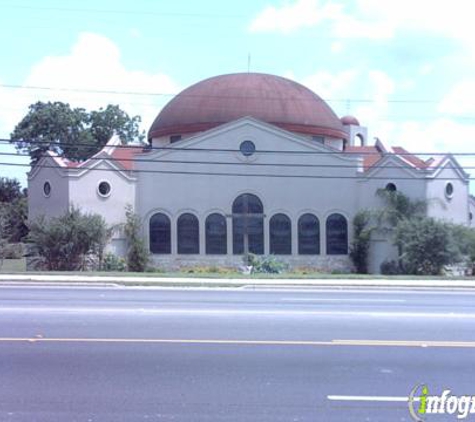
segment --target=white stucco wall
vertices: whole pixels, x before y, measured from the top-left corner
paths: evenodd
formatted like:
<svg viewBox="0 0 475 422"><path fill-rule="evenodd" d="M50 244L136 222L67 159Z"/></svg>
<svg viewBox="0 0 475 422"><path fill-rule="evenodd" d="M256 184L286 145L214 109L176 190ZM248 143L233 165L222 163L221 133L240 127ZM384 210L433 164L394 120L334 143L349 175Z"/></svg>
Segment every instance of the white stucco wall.
<svg viewBox="0 0 475 422"><path fill-rule="evenodd" d="M103 216L109 225L121 223L125 222L125 207L128 203L134 206L135 200L135 180L132 178L127 178L113 166L104 161L96 163L90 170L77 172L74 177L70 178L70 203L76 205L86 212L97 213ZM105 197L101 196L98 191L98 185L103 181L107 182L111 185L111 190L109 195Z"/></svg>
<svg viewBox="0 0 475 422"><path fill-rule="evenodd" d="M437 173L436 177L427 181L427 191L426 195L428 204L428 215L435 218L440 219L459 224L469 224L469 204L468 200L469 196L469 187L468 182L461 180L459 175L449 163L447 166ZM453 193L451 197L447 196L445 191L448 183L451 183L453 187Z"/></svg>
<svg viewBox="0 0 475 422"><path fill-rule="evenodd" d="M138 173L137 196L137 210L147 224L151 216L157 212L163 212L171 218L172 232L172 256L167 259L185 261L193 257L177 256L176 233L176 223L179 216L186 211L196 215L200 222L200 253L204 259L205 245L204 227L206 216L213 212L229 215L234 199L245 192L257 195L262 202L266 216L264 223L264 240L265 254L269 254L269 219L276 213L285 213L292 220L292 253L297 259L297 223L299 216L307 212L315 214L320 219L321 256L326 255L325 234L325 221L330 214L336 212L343 214L347 219L351 236L350 222L354 214L356 201L355 178L358 159L354 156L345 157L337 156L329 149L319 144L268 126L250 122L241 122L214 130L195 138L175 144L181 148L226 149L237 150L243 140L252 140L256 146L256 153L247 159L239 152L213 152L161 151L149 153L147 159L182 161L210 161L216 164L174 164L142 162L137 167L148 172ZM175 172L204 173L210 174L158 174L150 173L153 169ZM231 221L228 217L228 254L232 256ZM302 264L308 265L309 257L302 257ZM350 264L347 255L344 259L348 268ZM280 151L273 153L262 153L258 151ZM144 234L148 242L148 229ZM320 154L307 154L312 151ZM280 166L269 166L276 163Z"/></svg>
<svg viewBox="0 0 475 422"><path fill-rule="evenodd" d="M28 179L28 196L29 220L33 221L41 216L52 217L58 216L64 213L69 208L69 185L66 171L60 168L51 157L45 157L38 163L38 167L31 170ZM50 182L51 192L49 196L45 196L43 188L46 182Z"/></svg>

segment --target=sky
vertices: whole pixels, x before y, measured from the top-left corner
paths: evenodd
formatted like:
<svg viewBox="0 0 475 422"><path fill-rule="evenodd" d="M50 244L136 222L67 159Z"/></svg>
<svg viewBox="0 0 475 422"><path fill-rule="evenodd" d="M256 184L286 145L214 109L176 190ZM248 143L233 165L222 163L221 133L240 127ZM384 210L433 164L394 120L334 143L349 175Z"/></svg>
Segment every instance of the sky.
<svg viewBox="0 0 475 422"><path fill-rule="evenodd" d="M310 88L326 101L340 117L351 113L368 129L371 144L376 136L387 145L402 146L415 153L442 152L473 152L474 156L459 159L468 173L475 173L475 134L475 27L472 16L472 2L465 0L439 1L415 0L241 0L237 2L173 0L137 0L133 2L118 0L0 0L0 138L9 138L15 126L27 113L29 105L38 101L61 101L90 110L116 103L132 116L142 116L142 128L146 131L162 107L184 88L203 79L220 74L250 71L268 73L290 78ZM26 186L27 167L12 167L4 163L28 163L26 157L0 156L0 176L16 177ZM16 152L12 145L0 144L0 153Z"/></svg>

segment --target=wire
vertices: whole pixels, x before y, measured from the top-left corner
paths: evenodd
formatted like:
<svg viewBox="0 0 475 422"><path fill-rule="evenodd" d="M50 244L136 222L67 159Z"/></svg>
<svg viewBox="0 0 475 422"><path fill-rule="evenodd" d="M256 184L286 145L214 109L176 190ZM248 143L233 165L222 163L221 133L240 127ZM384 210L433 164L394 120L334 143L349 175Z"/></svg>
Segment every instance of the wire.
<svg viewBox="0 0 475 422"><path fill-rule="evenodd" d="M174 151L197 152L230 152L235 153L241 151L238 149L208 148L177 147L179 146L161 147L156 147L145 145L138 145L128 144L114 146L114 148L136 149L143 151ZM332 151L307 151L285 150L257 150L256 153L270 154L325 155L338 155L346 157L357 155L375 155L379 153L375 151L363 151L351 152L338 150ZM396 153L390 152L384 152L381 154L388 156L445 156L449 155L458 156L475 156L475 152L424 152L400 152ZM95 145L84 143L61 143L62 146L72 146L79 147L83 146L91 148ZM22 141L0 138L0 143L14 144L17 143L29 143L26 141ZM54 142L38 141L34 141L34 145L44 145L49 146Z"/></svg>
<svg viewBox="0 0 475 422"><path fill-rule="evenodd" d="M170 17L184 17L207 18L241 18L246 17L245 15L231 14L219 14L199 13L167 12L156 12L148 10L131 10L103 9L81 8L51 7L47 7L15 5L2 5L3 8L21 9L30 10L51 11L81 13L102 13L107 14L148 15Z"/></svg>
<svg viewBox="0 0 475 422"><path fill-rule="evenodd" d="M248 162L211 161L183 160L174 160L152 159L142 158L138 159L134 158L116 158L109 156L106 161L117 163L116 162L148 163L179 164L217 165L235 166L270 167L311 168L355 168L355 164L323 164L287 163L270 163ZM0 152L0 156L23 157L31 157L27 154L20 154L4 152ZM401 168L397 165L383 165L373 164L370 169L381 168ZM94 157L94 156L85 161L100 161L105 159L102 157ZM475 166L463 166L463 170L470 169L475 169ZM45 155L41 155L40 159L48 156ZM64 155L57 155L61 158L65 158Z"/></svg>
<svg viewBox="0 0 475 422"><path fill-rule="evenodd" d="M191 98L212 98L235 99L240 99L244 96L228 95L193 94L183 93L150 93L131 91L107 90L86 89L72 88L67 88L40 86L30 86L11 84L0 84L0 87L9 89L38 90L69 92L92 93L103 94L122 95L145 96L150 96L173 97L177 96ZM369 99L324 99L315 95L315 97L309 98L285 97L266 97L265 100L277 100L275 101L287 100L312 102L318 100L323 102L364 103L373 103L377 100ZM441 100L417 99L406 100L396 99L387 99L386 103L396 103L405 104L412 103L416 104L433 103L439 103ZM259 96L246 96L245 99L263 99Z"/></svg>
<svg viewBox="0 0 475 422"><path fill-rule="evenodd" d="M170 175L217 176L240 177L251 177L286 178L311 179L351 179L364 180L369 178L362 174L361 176L327 175L306 175L284 174L271 174L249 173L217 172L189 171L158 170L138 169L133 171L133 173L172 174ZM88 171L97 171L122 173L127 172L126 170L116 169L92 168L80 167L64 168L56 166L41 164L42 165L37 164L34 168L44 168L65 170L74 172L83 170ZM389 180L393 181L398 180L414 180L414 177L407 177L399 176L388 178L389 177L372 176L368 179L375 180ZM0 166L2 165L18 167L30 167L30 164L10 163L0 162ZM437 178L437 180L447 181L452 180L460 180L460 177L445 177L443 178ZM466 180L472 180L475 178L467 177Z"/></svg>

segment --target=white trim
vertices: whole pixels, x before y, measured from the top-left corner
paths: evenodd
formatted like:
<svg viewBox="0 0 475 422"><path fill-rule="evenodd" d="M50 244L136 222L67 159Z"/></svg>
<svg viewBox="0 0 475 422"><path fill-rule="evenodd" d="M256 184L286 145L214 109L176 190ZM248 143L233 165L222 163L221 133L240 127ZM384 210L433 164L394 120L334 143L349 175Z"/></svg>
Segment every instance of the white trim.
<svg viewBox="0 0 475 422"><path fill-rule="evenodd" d="M49 179L46 179L43 183L42 190L42 194L43 192L44 197L49 198L51 197L52 189L52 185ZM46 194L45 189L47 183L49 186L49 194Z"/></svg>
<svg viewBox="0 0 475 422"><path fill-rule="evenodd" d="M189 138L183 139L180 143L179 148L182 149L189 147L194 147L195 145L224 133L228 133L246 126L261 130L284 138L310 150L326 152L333 152L332 157L350 163L354 163L356 172L358 165L358 160L355 154L348 154L325 145L308 140L304 135L299 135L295 133L287 131L271 124L266 123L251 117L244 117L228 123L227 123L197 134ZM180 150L174 151L173 144L167 144L166 150L160 150L149 153L149 157L159 155L166 155ZM255 135L247 138L255 143ZM239 135L239 139L244 139L243 135Z"/></svg>
<svg viewBox="0 0 475 422"><path fill-rule="evenodd" d="M453 199L455 191L455 188L452 182L448 181L447 181L444 186L444 195L447 200L450 201ZM447 191L449 187L450 185L451 187L452 192L449 194Z"/></svg>
<svg viewBox="0 0 475 422"><path fill-rule="evenodd" d="M101 199L106 199L110 197L112 192L112 186L109 180L105 179L99 179L99 180L96 186L96 192ZM102 183L106 183L108 185L109 189L107 194L102 194L100 191L100 186Z"/></svg>

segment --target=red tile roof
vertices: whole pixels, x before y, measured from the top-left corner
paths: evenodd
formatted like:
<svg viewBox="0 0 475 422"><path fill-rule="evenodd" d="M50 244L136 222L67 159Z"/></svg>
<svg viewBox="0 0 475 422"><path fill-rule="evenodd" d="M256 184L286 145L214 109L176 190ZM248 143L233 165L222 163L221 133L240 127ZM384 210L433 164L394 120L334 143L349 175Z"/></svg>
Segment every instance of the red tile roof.
<svg viewBox="0 0 475 422"><path fill-rule="evenodd" d="M408 151L401 147L392 147L392 150L403 159L407 161L415 167L419 169L423 169L427 168L428 164L428 163L422 160L418 157L408 152Z"/></svg>
<svg viewBox="0 0 475 422"><path fill-rule="evenodd" d="M115 148L111 155L113 162L119 163L124 169L128 170L132 170L135 168L134 161L136 155L142 152L142 149L137 147L118 147L120 148Z"/></svg>
<svg viewBox="0 0 475 422"><path fill-rule="evenodd" d="M363 166L365 171L367 171L381 159L382 153L374 146L350 146L346 148L345 152L350 153L357 154L361 154L363 158Z"/></svg>

